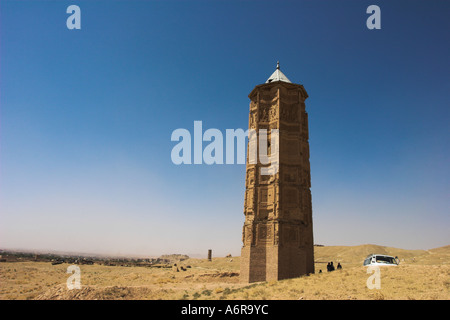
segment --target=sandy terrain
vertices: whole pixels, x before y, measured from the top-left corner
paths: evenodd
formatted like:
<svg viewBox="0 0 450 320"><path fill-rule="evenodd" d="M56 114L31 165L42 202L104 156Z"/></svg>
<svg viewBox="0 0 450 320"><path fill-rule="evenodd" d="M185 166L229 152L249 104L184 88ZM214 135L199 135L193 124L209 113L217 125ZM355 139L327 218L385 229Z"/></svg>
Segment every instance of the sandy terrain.
<svg viewBox="0 0 450 320"><path fill-rule="evenodd" d="M70 274L66 273L69 264L52 265L44 262L0 262L0 299L168 299L317 299L450 299L450 246L427 250L407 250L370 245L347 247L339 246L315 247L316 274L287 280L249 284L239 284L239 257L227 258L213 258L212 263L204 259L190 259L182 262L180 266L192 266L185 271L143 267L128 267L93 265L81 265L81 289L67 290L66 282ZM401 263L397 267L381 267L381 288L369 290L365 283L370 275L362 265L362 261L370 253L383 253L399 257ZM328 273L325 264L332 260L336 266L339 261L344 269Z"/></svg>

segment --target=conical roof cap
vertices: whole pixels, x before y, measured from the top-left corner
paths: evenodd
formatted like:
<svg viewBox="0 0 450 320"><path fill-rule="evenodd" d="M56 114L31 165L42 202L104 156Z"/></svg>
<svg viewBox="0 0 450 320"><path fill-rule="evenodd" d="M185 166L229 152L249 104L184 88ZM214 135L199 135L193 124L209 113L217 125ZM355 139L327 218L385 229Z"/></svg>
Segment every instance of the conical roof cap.
<svg viewBox="0 0 450 320"><path fill-rule="evenodd" d="M277 62L277 67L274 73L267 79L266 83L269 83L277 81L284 81L282 82L293 83L283 74L285 73L281 72L279 62Z"/></svg>

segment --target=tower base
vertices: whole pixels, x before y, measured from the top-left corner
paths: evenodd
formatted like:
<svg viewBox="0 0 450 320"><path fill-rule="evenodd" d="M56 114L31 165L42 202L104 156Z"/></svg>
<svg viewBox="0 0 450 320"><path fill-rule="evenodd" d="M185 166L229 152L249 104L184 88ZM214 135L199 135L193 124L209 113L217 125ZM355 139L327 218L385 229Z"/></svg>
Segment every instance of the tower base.
<svg viewBox="0 0 450 320"><path fill-rule="evenodd" d="M310 273L314 273L314 262L313 253L305 248L290 246L283 246L273 245L271 246L244 246L241 251L240 281L243 283L248 283L264 281L275 281L279 280L299 277Z"/></svg>

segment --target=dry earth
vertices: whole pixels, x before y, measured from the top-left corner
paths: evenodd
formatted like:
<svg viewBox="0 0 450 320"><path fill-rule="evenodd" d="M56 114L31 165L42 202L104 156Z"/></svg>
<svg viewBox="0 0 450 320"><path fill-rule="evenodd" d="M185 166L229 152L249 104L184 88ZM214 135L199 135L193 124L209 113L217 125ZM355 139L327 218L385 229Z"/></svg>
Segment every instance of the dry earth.
<svg viewBox="0 0 450 320"><path fill-rule="evenodd" d="M0 299L99 299L103 300L114 299L274 299L403 299L439 299L450 300L450 246L427 250L406 250L372 245L348 246L315 247L316 273L311 275L293 279L269 282L262 282L248 285L239 283L239 257L227 258L213 258L212 263L204 259L190 259L182 262L182 266L192 266L185 271L177 272L171 269L162 269L142 267L126 267L95 265L81 265L81 289L68 290L66 284L67 279L70 275L65 272L70 264L53 265L41 262L0 262ZM398 256L401 262L398 267L381 267L381 288L369 290L365 283L370 275L362 265L362 261L369 253L381 253ZM325 269L328 261L333 261L336 266L339 261L344 269L328 273Z"/></svg>

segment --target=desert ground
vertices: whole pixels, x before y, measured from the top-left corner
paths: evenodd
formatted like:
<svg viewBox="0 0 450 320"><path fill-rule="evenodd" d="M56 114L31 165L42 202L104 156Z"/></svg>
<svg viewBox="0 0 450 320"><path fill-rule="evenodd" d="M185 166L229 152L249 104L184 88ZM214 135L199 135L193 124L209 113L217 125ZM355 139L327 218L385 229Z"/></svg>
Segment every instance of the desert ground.
<svg viewBox="0 0 450 320"><path fill-rule="evenodd" d="M95 265L80 265L81 273L81 289L68 290L66 282L70 274L66 273L69 263L54 265L47 262L0 262L0 300L29 299L47 300L64 299L102 300L121 299L157 299L170 300L193 299L204 300L208 299L297 300L302 299L369 300L446 300L450 299L450 246L426 250L408 250L372 245L359 246L331 246L315 247L315 273L298 278L278 281L247 284L239 283L239 270L240 258L213 257L212 262L205 259L190 259L180 262L177 267L191 266L184 271L168 268L130 267ZM400 258L400 266L380 267L381 289L369 289L366 284L369 276L367 268L362 266L363 259L370 253L388 254ZM344 269L331 272L326 272L326 264L331 261L336 265L339 261Z"/></svg>

